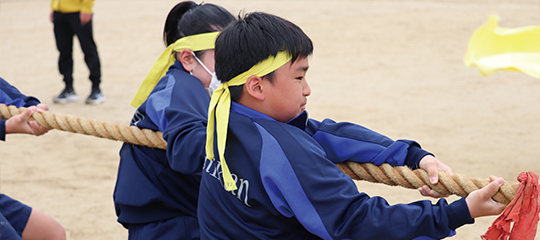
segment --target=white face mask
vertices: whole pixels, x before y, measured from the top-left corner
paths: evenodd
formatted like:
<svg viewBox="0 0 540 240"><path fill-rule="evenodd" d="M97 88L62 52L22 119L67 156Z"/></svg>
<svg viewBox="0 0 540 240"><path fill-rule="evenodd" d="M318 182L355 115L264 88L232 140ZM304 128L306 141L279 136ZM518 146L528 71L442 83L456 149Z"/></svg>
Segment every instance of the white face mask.
<svg viewBox="0 0 540 240"><path fill-rule="evenodd" d="M218 88L221 83L222 82L217 79L215 72L211 72L202 62L195 54L193 51L192 53L194 57L203 68L212 76L211 81L208 88L205 88L207 91L210 97L211 97L214 90Z"/></svg>
<svg viewBox="0 0 540 240"><path fill-rule="evenodd" d="M209 86L210 87L205 89L208 91L210 97L211 97L213 92L221 85L221 81L217 79L217 77L215 73L211 75L213 76L212 77L211 82Z"/></svg>

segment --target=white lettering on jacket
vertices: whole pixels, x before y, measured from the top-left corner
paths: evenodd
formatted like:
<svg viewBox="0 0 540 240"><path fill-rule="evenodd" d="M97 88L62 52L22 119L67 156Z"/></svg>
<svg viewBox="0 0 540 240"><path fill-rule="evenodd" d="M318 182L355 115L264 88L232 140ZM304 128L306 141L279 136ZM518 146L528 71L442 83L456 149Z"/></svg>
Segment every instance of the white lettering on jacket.
<svg viewBox="0 0 540 240"><path fill-rule="evenodd" d="M144 114L140 113L139 110L137 110L134 115L132 119L133 125L137 126L137 125L140 121L144 120L145 117Z"/></svg>
<svg viewBox="0 0 540 240"><path fill-rule="evenodd" d="M249 181L241 178L239 180L238 177L235 173L231 173L232 177L235 182L237 186L237 190L230 191L230 193L245 204L246 206L251 207L248 202L249 198ZM213 160L210 160L206 158L205 163L203 167L205 173L218 180L223 189L226 190L223 181L221 162Z"/></svg>

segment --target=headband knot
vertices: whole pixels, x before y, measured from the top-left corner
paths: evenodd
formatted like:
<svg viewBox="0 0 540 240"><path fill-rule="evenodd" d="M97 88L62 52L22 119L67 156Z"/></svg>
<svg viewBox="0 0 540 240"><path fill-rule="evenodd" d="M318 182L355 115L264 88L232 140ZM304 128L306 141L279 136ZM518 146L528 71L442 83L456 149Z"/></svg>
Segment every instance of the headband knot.
<svg viewBox="0 0 540 240"><path fill-rule="evenodd" d="M254 75L261 77L265 76L284 65L291 60L291 55L284 51L280 51L276 56L271 56L265 60L253 66L247 71L242 73L230 80L222 84L216 89L212 95L208 112L206 151L207 159L214 160L214 151L213 147L214 143L214 129L216 129L217 143L218 152L221 163L223 177L226 191L236 190L237 188L236 184L232 177L225 160L224 155L231 103L231 100L229 86L239 86L245 84L248 78Z"/></svg>

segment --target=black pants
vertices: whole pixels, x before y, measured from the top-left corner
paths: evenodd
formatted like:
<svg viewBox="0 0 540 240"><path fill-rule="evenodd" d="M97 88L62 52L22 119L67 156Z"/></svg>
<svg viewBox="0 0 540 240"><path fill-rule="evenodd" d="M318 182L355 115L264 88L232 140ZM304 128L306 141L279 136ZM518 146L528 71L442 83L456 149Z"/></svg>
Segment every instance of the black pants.
<svg viewBox="0 0 540 240"><path fill-rule="evenodd" d="M84 55L84 59L90 72L89 79L91 80L93 89L98 89L101 79L101 68L100 61L93 35L92 20L85 24L81 25L79 13L64 13L54 12L53 18L56 43L57 48L60 53L58 63L59 70L67 87L73 87L73 41L75 34L77 37Z"/></svg>

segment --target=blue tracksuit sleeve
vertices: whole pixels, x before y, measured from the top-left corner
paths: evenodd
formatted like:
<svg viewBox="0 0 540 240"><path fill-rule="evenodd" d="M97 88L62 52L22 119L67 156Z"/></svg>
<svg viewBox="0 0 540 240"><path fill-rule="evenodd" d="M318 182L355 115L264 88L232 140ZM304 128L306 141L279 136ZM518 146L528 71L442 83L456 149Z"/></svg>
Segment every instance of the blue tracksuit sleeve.
<svg viewBox="0 0 540 240"><path fill-rule="evenodd" d="M436 205L432 205L431 201L420 201L409 204L390 205L382 198L369 196L358 191L353 181L345 175L329 161L325 158L324 153L318 149L317 144L307 138L298 137L299 134L292 134L288 137L275 139L261 128L263 143L260 168L262 181L268 195L276 209L285 217L294 217L310 232L324 239L339 239L343 238L362 239L411 239L418 236L429 236L435 238L442 238L448 236L451 230L471 221L466 204L464 200L448 205L444 199L439 201ZM280 147L284 152L279 152ZM298 147L301 142L302 148Z"/></svg>
<svg viewBox="0 0 540 240"><path fill-rule="evenodd" d="M204 150L206 135L207 110L209 103L209 97L200 81L185 71L174 71L172 75L166 75L160 82L148 99L146 103L146 113L163 133L163 137L167 143L167 158L172 169L178 172L187 174L200 172L204 161ZM178 61L175 66L179 64Z"/></svg>
<svg viewBox="0 0 540 240"><path fill-rule="evenodd" d="M6 120L4 119L0 119L0 141L5 141L6 134L5 123Z"/></svg>
<svg viewBox="0 0 540 240"><path fill-rule="evenodd" d="M170 166L176 171L187 174L196 173L200 173L204 160L205 154L204 149L206 138L206 129L209 100L208 94L204 91L204 87L193 87L189 86L180 86L186 89L185 94L172 96L171 101L176 103L171 105L171 108L167 109L165 113L169 123L168 127L164 130L164 137L168 144L167 151L167 156ZM182 109L175 109L174 106L182 105ZM203 85L198 79L194 84Z"/></svg>
<svg viewBox="0 0 540 240"><path fill-rule="evenodd" d="M399 140L395 141L385 136L359 125L345 122L337 123L331 119L326 119L321 122L312 119L308 119L305 131L309 134L319 143L326 153L328 158L335 163L340 163L346 161L350 161L360 163L372 163L376 165L380 165L387 162L393 166L401 166L405 165L414 169L418 168L419 161L426 155L431 154L421 148L417 142L409 140Z"/></svg>
<svg viewBox="0 0 540 240"><path fill-rule="evenodd" d="M23 94L16 88L7 82L7 81L0 77L0 103L8 105L13 105L17 107L27 107L37 105L41 102L36 98L31 96L27 96Z"/></svg>

